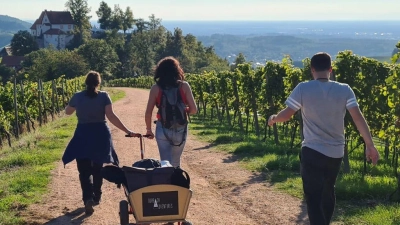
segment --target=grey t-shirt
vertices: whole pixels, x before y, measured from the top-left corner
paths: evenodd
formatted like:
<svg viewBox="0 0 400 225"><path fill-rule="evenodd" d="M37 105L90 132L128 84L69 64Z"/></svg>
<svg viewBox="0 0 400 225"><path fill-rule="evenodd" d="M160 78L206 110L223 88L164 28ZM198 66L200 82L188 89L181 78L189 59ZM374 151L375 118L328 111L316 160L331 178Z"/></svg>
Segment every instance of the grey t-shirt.
<svg viewBox="0 0 400 225"><path fill-rule="evenodd" d="M285 103L287 106L296 111L300 109L302 114L304 139L302 146L308 147L317 151L331 158L339 158L343 157L344 153L345 138L344 133L344 119L347 109L359 106L353 91L349 85L333 81L323 82L316 80L306 82L302 82L297 85L288 98Z"/></svg>
<svg viewBox="0 0 400 225"><path fill-rule="evenodd" d="M91 98L86 95L86 91L82 91L74 94L69 103L70 106L76 108L76 114L78 118L78 123L91 123L106 122L105 115L105 106L111 104L111 99L107 92L99 91L97 97Z"/></svg>

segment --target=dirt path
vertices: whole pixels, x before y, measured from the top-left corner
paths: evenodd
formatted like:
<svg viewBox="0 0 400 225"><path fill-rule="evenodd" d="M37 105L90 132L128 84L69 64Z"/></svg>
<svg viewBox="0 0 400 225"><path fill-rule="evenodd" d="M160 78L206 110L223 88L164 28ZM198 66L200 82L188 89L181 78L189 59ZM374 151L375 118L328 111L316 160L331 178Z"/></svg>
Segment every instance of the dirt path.
<svg viewBox="0 0 400 225"><path fill-rule="evenodd" d="M273 190L264 182L260 174L249 172L239 167L238 163L231 155L210 151L207 144L195 140L193 136L189 135L182 160L182 167L191 175L191 187L193 191L193 195L190 205L187 218L195 224L287 224L306 224L306 209L300 200ZM50 186L51 190L41 203L29 207L26 216L30 224L65 225L69 224L102 225L117 225L119 221L118 207L119 201L125 199L123 190L104 180L103 191L103 198L101 204L95 207L95 212L91 217L86 217L82 206L80 186L75 162L69 164L64 168L61 161L58 166L53 172L53 177ZM144 113L149 91L129 88L122 88L126 93L126 97L114 104L114 109L123 122L131 129L138 132L145 132ZM124 133L110 124L115 147L122 165L129 165L140 159L139 140L124 138ZM158 152L155 140L146 140L146 150L145 157L158 158ZM133 216L129 220L134 223Z"/></svg>

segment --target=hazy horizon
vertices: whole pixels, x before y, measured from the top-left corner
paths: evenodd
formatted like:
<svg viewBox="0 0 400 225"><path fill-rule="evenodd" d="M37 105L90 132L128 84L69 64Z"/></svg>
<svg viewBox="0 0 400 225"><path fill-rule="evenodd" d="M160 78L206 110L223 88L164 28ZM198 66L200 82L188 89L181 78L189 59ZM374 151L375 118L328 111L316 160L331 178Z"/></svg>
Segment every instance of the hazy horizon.
<svg viewBox="0 0 400 225"><path fill-rule="evenodd" d="M116 3L124 10L128 5L132 10L135 18L146 18L152 14L166 21L318 21L322 17L326 21L359 21L363 20L378 21L396 21L400 20L398 10L400 7L400 1L386 0L374 1L376 0L337 0L334 2L322 2L318 0L302 0L304 1L290 0L281 1L275 0L249 0L245 1L221 0L217 1L213 0L204 0L200 1L192 0L171 0L167 2L162 0L149 0L134 3L130 0L104 0L112 9ZM36 20L43 10L61 11L66 10L65 4L66 0L61 1L41 0L32 1L20 0L14 0L1 3L0 14L7 15L24 20ZM91 9L92 20L96 21L97 17L96 12L100 5L101 0L88 0L88 4Z"/></svg>

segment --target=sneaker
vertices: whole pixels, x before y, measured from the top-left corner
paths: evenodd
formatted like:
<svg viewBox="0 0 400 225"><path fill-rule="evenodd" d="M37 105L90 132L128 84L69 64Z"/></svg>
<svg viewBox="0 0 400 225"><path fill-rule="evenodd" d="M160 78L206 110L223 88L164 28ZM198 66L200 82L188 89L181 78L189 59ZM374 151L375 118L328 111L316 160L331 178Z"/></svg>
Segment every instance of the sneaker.
<svg viewBox="0 0 400 225"><path fill-rule="evenodd" d="M94 201L94 205L96 205L100 204L101 200L101 194L98 196L94 195L93 200Z"/></svg>
<svg viewBox="0 0 400 225"><path fill-rule="evenodd" d="M94 204L95 205L99 205L99 204L101 201L101 197L95 197L93 198Z"/></svg>
<svg viewBox="0 0 400 225"><path fill-rule="evenodd" d="M93 200L88 200L85 204L85 213L89 215L93 214L94 210L93 208L94 204L95 204Z"/></svg>

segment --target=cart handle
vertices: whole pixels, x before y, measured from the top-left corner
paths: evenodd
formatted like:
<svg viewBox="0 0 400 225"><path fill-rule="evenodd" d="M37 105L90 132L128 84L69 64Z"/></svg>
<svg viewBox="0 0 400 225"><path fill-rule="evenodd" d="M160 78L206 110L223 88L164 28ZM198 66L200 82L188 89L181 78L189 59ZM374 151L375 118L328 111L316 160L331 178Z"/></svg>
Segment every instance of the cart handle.
<svg viewBox="0 0 400 225"><path fill-rule="evenodd" d="M140 147L141 155L141 159L144 159L144 155L145 149L143 145L144 145L144 142L143 137L151 137L151 135L145 135L138 133L133 133L131 134L126 134L125 137L136 137L140 138Z"/></svg>
<svg viewBox="0 0 400 225"><path fill-rule="evenodd" d="M146 137L146 138L151 136L152 135L143 134L135 133L131 135L130 134L126 134L125 137L138 137L136 138Z"/></svg>

